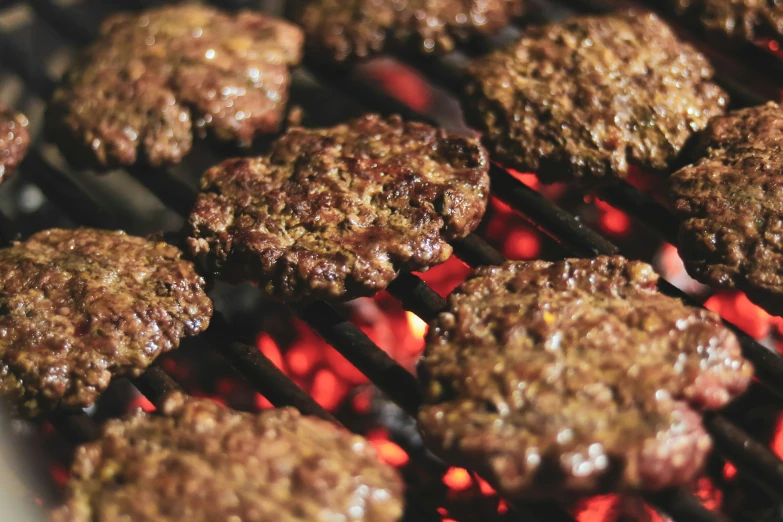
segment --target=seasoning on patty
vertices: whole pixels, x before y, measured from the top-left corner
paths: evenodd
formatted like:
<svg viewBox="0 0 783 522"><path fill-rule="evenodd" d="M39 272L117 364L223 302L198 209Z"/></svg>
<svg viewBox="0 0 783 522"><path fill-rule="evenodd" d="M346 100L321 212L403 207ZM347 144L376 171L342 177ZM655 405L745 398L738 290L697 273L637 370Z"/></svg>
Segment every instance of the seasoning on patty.
<svg viewBox="0 0 783 522"><path fill-rule="evenodd" d="M38 233L25 241L0 250L0 395L8 401L14 415L37 416L58 407L79 408L91 405L108 386L113 376L139 376L159 355L177 347L182 337L197 334L207 328L212 312L212 305L204 290L204 281L195 272L191 263L181 260L181 252L173 246L115 232L86 229L71 230L54 229Z"/></svg>
<svg viewBox="0 0 783 522"><path fill-rule="evenodd" d="M780 2L767 0L668 0L669 4L673 7L676 13L684 18L687 22L709 34L722 36L735 41L752 41L758 38L766 38L779 39L783 34L783 6Z"/></svg>
<svg viewBox="0 0 783 522"><path fill-rule="evenodd" d="M512 499L566 498L612 491L655 490L689 482L700 470L712 444L697 410L719 408L748 387L753 367L741 357L738 341L713 312L690 307L655 290L658 277L649 265L618 257L557 261L510 262L502 266L478 268L448 299L448 309L432 323L419 369L425 401L419 415L420 426L431 448L451 463L475 469Z"/></svg>
<svg viewBox="0 0 783 522"><path fill-rule="evenodd" d="M735 111L714 119L700 137L693 151L694 162L675 173L670 179L670 200L675 211L682 220L679 235L679 251L690 274L701 282L717 287L736 288L747 293L748 297L774 314L783 316L783 134L783 108L774 103Z"/></svg>
<svg viewBox="0 0 783 522"><path fill-rule="evenodd" d="M476 60L469 68L465 97L463 105L469 122L483 132L484 141L495 158L511 168L537 173L542 181L550 182L576 179L593 183L626 177L630 164L651 169L666 169L678 155L688 138L712 117L723 113L728 96L710 80L714 72L706 59L689 45L678 40L670 29L653 14L628 12L623 14L573 18L560 23L529 28L518 43Z"/></svg>
<svg viewBox="0 0 783 522"><path fill-rule="evenodd" d="M181 394L172 394L164 402L162 415L139 413L125 420L110 420L105 427L101 439L78 448L73 466L73 475L66 489L66 502L54 515L55 522L88 522L100 520L131 520L135 522L220 521L266 522L271 521L328 522L338 520L349 522L394 522L402 517L402 482L394 469L378 461L374 450L368 441L322 420L302 416L294 409L272 409L259 414L243 413L224 408L208 400L184 398Z"/></svg>
<svg viewBox="0 0 783 522"><path fill-rule="evenodd" d="M267 296L288 301L320 299L342 300L371 295L385 288L402 269L423 270L447 260L453 250L446 241L463 237L476 228L487 206L489 186L487 154L476 140L457 136L421 123L403 122L398 116L387 119L369 114L336 127L317 130L294 128L273 144L269 156L228 160L206 172L201 182L201 191L190 217L189 250L212 270L233 282L246 281L257 283Z"/></svg>
<svg viewBox="0 0 783 522"><path fill-rule="evenodd" d="M0 105L0 182L2 182L8 175L12 173L19 163L24 159L30 144L31 139L28 130L28 121L26 117L20 113L16 113Z"/></svg>
<svg viewBox="0 0 783 522"><path fill-rule="evenodd" d="M365 58L388 49L407 49L414 48L425 54L444 53L453 50L457 42L478 35L490 35L522 15L528 0L300 0L295 17L307 34L308 52L327 62L342 62L352 59Z"/></svg>
<svg viewBox="0 0 783 522"><path fill-rule="evenodd" d="M207 129L221 140L235 140L247 145L257 134L277 132L280 128L288 95L289 75L288 66L300 62L303 36L298 28L286 22L251 12L228 14L206 6L184 5L113 16L104 23L98 40L89 47L53 96L46 121L65 153L73 161L101 167L147 163L157 166L179 162L191 149L193 131L203 134Z"/></svg>

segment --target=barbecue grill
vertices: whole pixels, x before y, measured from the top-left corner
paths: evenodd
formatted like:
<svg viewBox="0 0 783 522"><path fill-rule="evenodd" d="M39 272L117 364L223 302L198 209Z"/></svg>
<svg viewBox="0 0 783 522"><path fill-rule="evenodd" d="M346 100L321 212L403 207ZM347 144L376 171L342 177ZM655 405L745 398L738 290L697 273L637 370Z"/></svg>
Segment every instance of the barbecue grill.
<svg viewBox="0 0 783 522"><path fill-rule="evenodd" d="M205 169L225 157L241 153L229 146L206 141L199 143L182 165L169 169L132 168L104 177L70 171L53 146L38 138L16 178L33 182L56 208L47 215L34 214L35 219L15 220L0 213L0 240L4 243L53 221L102 228L122 228L138 235L164 230L167 241L178 242L177 232L196 197L195 181ZM155 3L138 0L33 0L0 3L0 96L18 101L15 105L26 110L34 137L40 135L43 107L55 83L53 78L64 70L76 47L94 40L101 17L118 10L138 10ZM432 115L418 113L361 73L361 69L335 71L308 63L293 72L291 106L300 105L312 124L332 124L365 111L396 114L449 127L460 119L453 115L433 121ZM419 405L416 377L390 357L340 311L327 303L317 302L292 310L405 412L414 415ZM621 249L495 163L491 169L492 192L559 245L566 254L576 257L619 254ZM304 413L339 422L276 366L273 362L235 330L229 319L218 312L204 337L207 345L274 406L294 406ZM768 448L718 413L706 414L704 423L713 438L717 452L777 501L783 494L783 462ZM718 80L731 94L734 105L757 105L779 92L757 72L761 66L767 77L783 78L783 61L755 45L743 50L744 65L706 47L718 70ZM629 214L665 241L676 244L677 221L665 207L627 183L599 190L598 197ZM513 26L484 42L476 42L443 58L396 57L424 73L430 81L450 91L459 86L459 70L470 56L514 38L519 33ZM387 289L404 307L422 319L430 320L446 305L444 299L415 274L402 273ZM689 492L679 488L645 496L646 502L675 521L719 521L727 518L706 508ZM779 398L783 396L783 358L729 324L740 339L744 355L755 364L758 384ZM474 233L453 244L455 255L470 266L502 263L505 257ZM75 443L95 437L97 424L86 414L55 414L50 420L60 433ZM511 506L503 520L574 521L564 505L546 504ZM576 12L599 12L630 3L620 0L574 0L570 5L547 4L534 17L549 20ZM133 383L154 404L179 384L157 363ZM278 2L221 1L215 3L228 8L251 7L279 13L282 7ZM441 514L409 504L405 520L441 520ZM698 305L693 299L662 279L661 291ZM736 78L752 78L753 91L737 83ZM258 143L253 150L262 150L265 143Z"/></svg>

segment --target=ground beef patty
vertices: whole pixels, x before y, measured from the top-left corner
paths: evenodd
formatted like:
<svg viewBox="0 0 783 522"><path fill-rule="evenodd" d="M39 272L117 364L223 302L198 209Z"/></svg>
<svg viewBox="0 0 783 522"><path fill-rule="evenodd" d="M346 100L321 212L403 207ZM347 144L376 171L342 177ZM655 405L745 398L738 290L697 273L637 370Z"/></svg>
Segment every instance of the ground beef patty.
<svg viewBox="0 0 783 522"><path fill-rule="evenodd" d="M522 15L526 0L300 0L295 17L307 33L308 53L328 62L341 62L355 58L365 58L389 48L403 49L414 48L425 54L442 53L453 50L457 41L467 39L472 36L492 34Z"/></svg>
<svg viewBox="0 0 783 522"><path fill-rule="evenodd" d="M710 80L714 72L706 59L689 45L678 40L670 29L653 14L629 12L615 15L572 18L561 23L530 28L518 43L474 61L468 70L464 107L468 121L484 133L484 141L496 159L515 169L536 172L543 182L577 179L594 182L626 177L630 163L652 169L667 169L693 132L703 128L709 119L724 112L728 96Z"/></svg>
<svg viewBox="0 0 783 522"><path fill-rule="evenodd" d="M783 33L783 6L779 1L765 0L667 0L677 14L683 17L688 23L705 31L709 34L718 35L741 41L751 41L757 38L780 38Z"/></svg>
<svg viewBox="0 0 783 522"><path fill-rule="evenodd" d="M741 357L738 341L711 311L689 307L656 291L657 276L649 265L615 256L581 260L510 262L500 267L480 268L448 298L448 309L431 324L424 356L419 366L424 398L418 421L431 448L453 464L478 470L504 494L516 499L565 498L608 491L654 490L690 481L700 469L711 444L696 410L720 408L749 385L753 367Z"/></svg>
<svg viewBox="0 0 783 522"><path fill-rule="evenodd" d="M249 143L257 134L277 131L283 121L289 81L288 65L300 62L303 33L291 24L255 13L228 14L205 6L184 5L113 16L103 24L100 37L83 55L54 94L47 119L51 131L72 161L106 167L144 162L157 166L179 162L191 147L193 131L202 132L208 129L220 139Z"/></svg>
<svg viewBox="0 0 783 522"><path fill-rule="evenodd" d="M70 230L53 229L36 234L26 241L0 251L0 395L9 401L14 413L32 417L59 407L75 408L89 406L105 390L113 376L138 376L159 355L177 347L182 336L198 334L208 326L213 306L204 291L204 281L195 272L191 263L181 260L181 252L173 246L115 232L88 229Z"/></svg>
<svg viewBox="0 0 783 522"><path fill-rule="evenodd" d="M167 398L161 415L139 413L123 421L113 420L108 422L100 439L77 449L71 481L67 485L65 505L54 515L55 522L84 522L116 520L143 522L185 521L190 522L240 520L244 522L300 521L392 522L401 519L403 482L392 467L380 463L369 441L322 420L302 416L292 408L268 410L260 414L241 413L220 406L208 400L186 399L178 393Z"/></svg>
<svg viewBox="0 0 783 522"><path fill-rule="evenodd" d="M679 251L690 275L711 286L737 288L747 293L749 298L778 316L783 314L783 109L772 102L766 105L736 111L712 120L693 150L694 163L675 173L670 180L670 197L674 210L682 220L679 235Z"/></svg>
<svg viewBox="0 0 783 522"><path fill-rule="evenodd" d="M289 301L317 299L343 300L370 295L385 288L401 269L422 270L447 260L453 250L446 241L464 237L477 226L486 208L489 186L487 154L477 140L449 134L424 124L368 115L335 127L317 130L294 128L274 144L268 157L230 159L206 172L201 182L201 191L190 219L189 250L212 270L233 282L246 281L258 283L267 296Z"/></svg>
<svg viewBox="0 0 783 522"><path fill-rule="evenodd" d="M26 117L20 113L16 113L0 105L0 183L10 174L23 159L26 154L30 144L30 136L28 130L28 121Z"/></svg>

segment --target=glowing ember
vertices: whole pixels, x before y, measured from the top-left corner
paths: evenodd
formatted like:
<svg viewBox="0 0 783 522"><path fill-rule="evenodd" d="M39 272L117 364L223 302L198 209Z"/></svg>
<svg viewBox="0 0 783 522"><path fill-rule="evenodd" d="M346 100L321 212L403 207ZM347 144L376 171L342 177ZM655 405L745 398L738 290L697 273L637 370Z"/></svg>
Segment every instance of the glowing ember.
<svg viewBox="0 0 783 522"><path fill-rule="evenodd" d="M776 455L783 458L783 414L778 419L773 438L771 445L770 444L771 448Z"/></svg>
<svg viewBox="0 0 783 522"><path fill-rule="evenodd" d="M311 390L311 394L317 403L328 410L335 410L348 392L348 385L331 371L327 369L321 369L315 374Z"/></svg>
<svg viewBox="0 0 783 522"><path fill-rule="evenodd" d="M613 207L607 203L595 197L595 203L600 212L599 222L602 230L610 234L618 236L623 236L630 233L632 224L630 219L626 213Z"/></svg>
<svg viewBox="0 0 783 522"><path fill-rule="evenodd" d="M705 307L716 312L755 339L760 340L765 338L769 335L772 325L772 317L761 308L751 302L743 293L732 291L719 291L704 303Z"/></svg>
<svg viewBox="0 0 783 522"><path fill-rule="evenodd" d="M706 477L698 478L696 491L695 493L705 507L710 510L718 510L722 504L723 496L722 492L717 488L715 487L710 479Z"/></svg>
<svg viewBox="0 0 783 522"><path fill-rule="evenodd" d="M367 76L381 83L384 89L393 96L415 110L421 112L425 111L431 106L433 97L430 85L421 75L410 68L392 60L380 58L367 63L362 68Z"/></svg>
<svg viewBox="0 0 783 522"><path fill-rule="evenodd" d="M472 483L472 479L470 474L466 469L453 467L444 474L443 479L444 484L451 489L457 491L463 491L469 489Z"/></svg>
<svg viewBox="0 0 783 522"><path fill-rule="evenodd" d="M725 480L731 480L736 476L737 472L737 471L736 467L732 464L727 462L724 466L723 472L723 476Z"/></svg>
<svg viewBox="0 0 783 522"><path fill-rule="evenodd" d="M618 522L622 520L634 520L640 522L662 522L669 519L664 519L641 499L633 496L605 495L590 498L579 503L575 509L574 516L578 522Z"/></svg>
<svg viewBox="0 0 783 522"><path fill-rule="evenodd" d="M258 337L257 344L262 353L273 362L274 365L285 372L285 368L280 350L275 341L266 333L262 332Z"/></svg>
<svg viewBox="0 0 783 522"><path fill-rule="evenodd" d="M380 460L395 467L403 467L409 462L409 455L398 445L387 439L388 435L385 430L375 430L367 434L367 438L373 446L378 454Z"/></svg>
<svg viewBox="0 0 783 522"><path fill-rule="evenodd" d="M533 259L539 256L541 245L537 232L531 229L518 228L508 232L504 246L504 253L509 259L520 260Z"/></svg>
<svg viewBox="0 0 783 522"><path fill-rule="evenodd" d="M130 403L128 407L128 411L131 412L136 410L140 408L145 412L151 412L156 410L156 408L144 395L139 395L133 399Z"/></svg>

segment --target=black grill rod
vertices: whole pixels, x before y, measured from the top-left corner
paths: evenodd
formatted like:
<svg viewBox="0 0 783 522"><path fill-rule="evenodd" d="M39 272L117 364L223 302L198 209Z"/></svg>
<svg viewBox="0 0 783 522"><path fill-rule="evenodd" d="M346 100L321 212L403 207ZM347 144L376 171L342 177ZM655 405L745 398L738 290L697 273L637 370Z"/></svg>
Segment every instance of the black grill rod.
<svg viewBox="0 0 783 522"><path fill-rule="evenodd" d="M275 406L292 406L298 409L303 414L317 417L340 425L339 421L330 413L322 407L307 393L297 385L265 356L258 357L259 350L256 346L246 343L231 341L231 327L220 312L215 312L211 320L210 326L205 333L208 340L215 346L230 344L229 350L217 350L237 372L245 376L263 396Z"/></svg>

